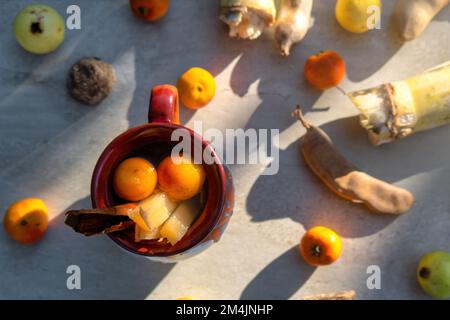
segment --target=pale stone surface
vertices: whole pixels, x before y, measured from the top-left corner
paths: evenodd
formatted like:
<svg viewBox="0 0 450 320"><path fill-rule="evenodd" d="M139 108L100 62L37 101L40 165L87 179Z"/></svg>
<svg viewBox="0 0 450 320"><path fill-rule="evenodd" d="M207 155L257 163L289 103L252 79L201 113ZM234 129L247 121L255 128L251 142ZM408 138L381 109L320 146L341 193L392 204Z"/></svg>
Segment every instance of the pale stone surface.
<svg viewBox="0 0 450 320"><path fill-rule="evenodd" d="M58 51L46 56L34 56L23 51L16 43L10 29L15 15L28 1L7 0L1 2L3 17L0 22L0 213L12 202L26 196L43 197L51 208L52 222L47 237L37 246L24 247L12 242L4 232L0 230L0 298L78 298L172 299L183 296L211 299L267 298L292 299L305 295L355 289L359 299L424 298L414 279L416 265L422 254L433 249L450 250L449 171L450 150L447 146L450 126L439 128L381 148L373 148L355 119L356 111L337 89L321 93L308 86L301 75L303 63L309 55L324 49L335 49L344 56L348 65L348 77L341 87L346 90L354 90L406 77L448 60L450 56L450 7L443 11L418 40L403 45L393 36L390 19L394 1L385 1L382 29L363 35L352 35L341 29L335 20L332 1L316 1L314 11L315 25L301 45L296 46L290 59L278 57L268 34L253 43L228 39L226 27L217 19L218 0L173 0L170 14L162 21L152 25L137 20L131 15L127 1L74 1L82 8L82 31L68 31L65 43ZM63 225L63 211L89 206L89 186L92 170L101 151L112 138L129 127L145 122L150 88L159 83L175 83L180 74L194 65L209 69L218 80L217 96L210 106L196 113L182 109L182 121L192 128L194 120L202 120L204 128L280 128L280 172L274 176L261 176L261 165L231 165L237 191L235 214L221 242L195 258L173 265L150 262L124 253L106 237L84 238ZM357 165L372 174L409 189L416 195L417 203L411 212L397 219L369 214L364 208L347 203L328 191L308 170L297 152L297 140L305 131L289 116L296 103L302 103L310 120L324 129L333 137L338 148ZM65 90L66 72L75 61L84 56L97 56L115 65L119 83L112 95L97 107L84 106L72 100ZM333 266L316 269L306 266L297 253L298 241L304 230L318 224L334 228L344 239L343 257ZM66 290L66 267L73 264L80 265L82 272L82 290ZM382 273L382 290L368 290L366 268L370 265L379 265ZM64 14L66 6L60 1L45 1Z"/></svg>

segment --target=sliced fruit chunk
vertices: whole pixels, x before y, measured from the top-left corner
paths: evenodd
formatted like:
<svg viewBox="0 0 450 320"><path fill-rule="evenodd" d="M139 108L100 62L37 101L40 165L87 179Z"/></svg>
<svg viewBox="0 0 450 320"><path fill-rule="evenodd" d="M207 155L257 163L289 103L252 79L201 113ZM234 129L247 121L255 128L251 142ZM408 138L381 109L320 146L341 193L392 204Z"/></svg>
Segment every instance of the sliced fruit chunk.
<svg viewBox="0 0 450 320"><path fill-rule="evenodd" d="M160 191L156 191L153 195L139 203L140 213L148 229L156 229L162 225L170 216L173 211L177 208L178 202L170 199L165 193Z"/></svg>
<svg viewBox="0 0 450 320"><path fill-rule="evenodd" d="M162 225L160 233L161 237L165 238L173 245L180 241L187 232L189 228L194 221L200 213L201 207L199 196L197 196L189 200L182 202L175 210L167 221Z"/></svg>
<svg viewBox="0 0 450 320"><path fill-rule="evenodd" d="M161 237L160 234L160 228L152 229L148 231L145 230L139 227L139 225L136 225L135 228L135 241L140 242L138 241L147 240L151 240L158 239Z"/></svg>
<svg viewBox="0 0 450 320"><path fill-rule="evenodd" d="M130 219L136 223L136 227L138 227L143 230L142 231L146 232L150 232L151 230L147 225L143 218L141 214L141 210L139 206L136 207L136 208L131 211L128 215Z"/></svg>

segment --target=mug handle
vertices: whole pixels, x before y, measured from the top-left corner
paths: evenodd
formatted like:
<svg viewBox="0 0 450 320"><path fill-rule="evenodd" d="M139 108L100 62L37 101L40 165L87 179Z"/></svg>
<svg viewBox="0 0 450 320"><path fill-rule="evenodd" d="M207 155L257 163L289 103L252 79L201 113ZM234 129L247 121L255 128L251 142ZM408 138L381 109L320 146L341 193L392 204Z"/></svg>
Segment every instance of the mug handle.
<svg viewBox="0 0 450 320"><path fill-rule="evenodd" d="M152 89L150 98L149 107L148 119L150 123L159 122L168 123L179 124L179 104L178 91L176 87L171 85L158 85Z"/></svg>

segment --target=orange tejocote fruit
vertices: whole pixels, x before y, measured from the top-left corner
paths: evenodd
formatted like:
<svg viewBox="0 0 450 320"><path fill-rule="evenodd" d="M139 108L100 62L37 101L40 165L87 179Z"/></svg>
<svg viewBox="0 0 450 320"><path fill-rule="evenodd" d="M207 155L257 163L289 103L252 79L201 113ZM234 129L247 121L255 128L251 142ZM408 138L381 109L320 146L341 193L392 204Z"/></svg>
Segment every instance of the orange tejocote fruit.
<svg viewBox="0 0 450 320"><path fill-rule="evenodd" d="M150 196L156 188L157 182L157 172L153 165L148 161L139 157L134 157L125 160L118 166L114 173L113 186L116 193L122 199L130 201L140 201Z"/></svg>
<svg viewBox="0 0 450 320"><path fill-rule="evenodd" d="M315 266L329 265L334 262L340 257L342 249L342 242L339 236L332 230L322 226L318 226L308 230L301 240L300 247L300 253L308 264Z"/></svg>
<svg viewBox="0 0 450 320"><path fill-rule="evenodd" d="M166 15L169 9L170 4L170 0L130 0L130 5L133 12L136 16L142 19L152 22L160 19Z"/></svg>
<svg viewBox="0 0 450 320"><path fill-rule="evenodd" d="M168 195L172 199L181 201L189 199L201 192L206 176L205 170L201 164L194 164L191 160L185 157L177 157L173 158L169 156L162 161L157 168L159 188Z"/></svg>
<svg viewBox="0 0 450 320"><path fill-rule="evenodd" d="M310 56L307 60L304 67L304 73L307 80L315 87L319 89L324 90L337 86L344 78L346 74L346 65L344 59L336 52L329 50Z"/></svg>
<svg viewBox="0 0 450 320"><path fill-rule="evenodd" d="M8 209L4 218L4 227L8 234L16 241L23 244L31 244L40 240L45 233L48 227L48 209L45 204L41 199L33 198L27 198L13 203Z"/></svg>
<svg viewBox="0 0 450 320"><path fill-rule="evenodd" d="M216 91L216 83L214 77L205 69L195 67L190 69L179 78L177 86L182 104L188 108L193 109L198 109L207 105L214 98Z"/></svg>

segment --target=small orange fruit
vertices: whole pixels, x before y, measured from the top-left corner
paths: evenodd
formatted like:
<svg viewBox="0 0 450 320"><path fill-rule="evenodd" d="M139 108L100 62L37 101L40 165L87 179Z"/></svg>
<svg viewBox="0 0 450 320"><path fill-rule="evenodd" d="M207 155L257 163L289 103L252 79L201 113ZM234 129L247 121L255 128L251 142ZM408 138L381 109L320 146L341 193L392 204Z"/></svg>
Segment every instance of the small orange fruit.
<svg viewBox="0 0 450 320"><path fill-rule="evenodd" d="M336 52L328 50L309 57L306 62L304 68L304 73L307 80L315 87L319 89L324 90L337 86L344 78L346 74L346 65L344 59Z"/></svg>
<svg viewBox="0 0 450 320"><path fill-rule="evenodd" d="M191 160L185 157L178 157L174 159L170 156L163 160L157 168L159 188L167 194L172 199L181 201L189 199L200 193L206 178L206 174L202 165L198 164L194 164Z"/></svg>
<svg viewBox="0 0 450 320"><path fill-rule="evenodd" d="M301 240L300 247L300 253L308 264L315 266L328 265L336 261L340 257L342 249L342 242L339 236L333 231L325 227L318 226L308 230Z"/></svg>
<svg viewBox="0 0 450 320"><path fill-rule="evenodd" d="M45 204L41 199L31 198L27 198L13 203L8 209L4 218L4 227L8 234L16 241L23 244L31 244L36 242L42 238L48 227L48 209Z"/></svg>
<svg viewBox="0 0 450 320"><path fill-rule="evenodd" d="M192 68L182 75L178 81L177 87L180 95L180 99L184 106L191 109L198 109L207 105L214 98L216 90L216 85L214 77L206 70L201 68Z"/></svg>
<svg viewBox="0 0 450 320"><path fill-rule="evenodd" d="M160 19L166 15L169 9L170 4L170 0L130 0L130 5L133 12L136 16L142 19L152 22Z"/></svg>
<svg viewBox="0 0 450 320"><path fill-rule="evenodd" d="M117 168L114 173L113 186L116 193L120 198L131 201L140 201L150 196L156 188L157 182L157 173L153 165L145 159L137 157L133 157L122 162Z"/></svg>

